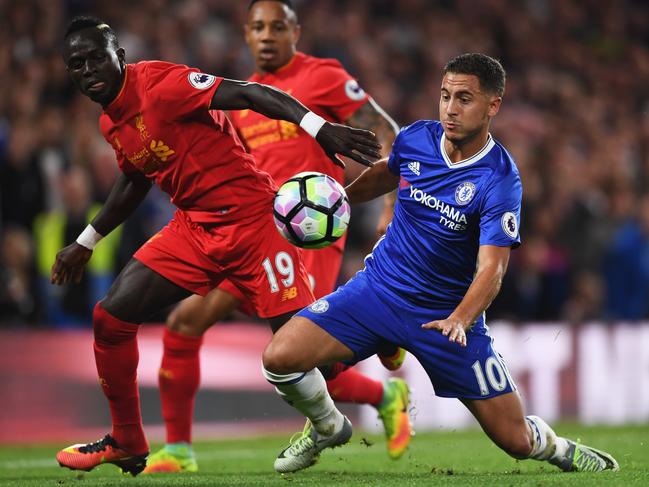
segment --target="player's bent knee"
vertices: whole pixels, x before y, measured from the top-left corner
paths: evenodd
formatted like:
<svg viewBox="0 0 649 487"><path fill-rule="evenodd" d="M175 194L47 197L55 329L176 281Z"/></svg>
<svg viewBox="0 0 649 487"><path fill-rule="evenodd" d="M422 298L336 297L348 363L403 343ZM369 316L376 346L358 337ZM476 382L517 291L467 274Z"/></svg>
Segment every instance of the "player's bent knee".
<svg viewBox="0 0 649 487"><path fill-rule="evenodd" d="M273 340L265 349L262 358L264 368L269 371L276 374L288 374L296 372L304 372L313 368L312 364L308 363L294 351L292 353L290 348L283 343L277 340Z"/></svg>
<svg viewBox="0 0 649 487"><path fill-rule="evenodd" d="M180 318L180 314L177 308L170 312L167 318L166 323L167 328L175 332L180 332L182 325L182 321Z"/></svg>
<svg viewBox="0 0 649 487"><path fill-rule="evenodd" d="M107 310L103 306L103 302L98 302L93 309L93 333L96 344L113 345L130 340L136 335L139 326L136 324L125 322L115 317Z"/></svg>

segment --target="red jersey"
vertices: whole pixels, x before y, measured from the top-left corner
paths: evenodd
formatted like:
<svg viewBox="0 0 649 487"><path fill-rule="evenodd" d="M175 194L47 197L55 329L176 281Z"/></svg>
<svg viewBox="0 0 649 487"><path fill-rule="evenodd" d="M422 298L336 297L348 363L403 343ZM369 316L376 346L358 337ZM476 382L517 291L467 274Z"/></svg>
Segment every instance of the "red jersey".
<svg viewBox="0 0 649 487"><path fill-rule="evenodd" d="M211 99L222 79L181 65L158 61L148 61L127 65L124 84L118 96L105 110L100 119L100 131L116 151L119 168L125 173L139 171L170 195L172 203L187 214L191 220L200 223L228 223L262 212L271 212L275 187L269 176L256 168L253 157L247 153L229 120L222 111L209 111Z"/></svg>
<svg viewBox="0 0 649 487"><path fill-rule="evenodd" d="M344 170L333 164L316 141L297 125L284 121L273 120L250 110L232 112L232 120L249 150L254 156L259 168L269 173L277 184L281 184L295 174L304 171L317 171L330 175L340 182L344 182ZM355 79L347 72L337 60L316 58L298 51L289 63L276 71L265 75L255 74L248 80L274 86L292 95L312 111L331 122L344 123L357 109L368 101L369 97L359 86Z"/></svg>

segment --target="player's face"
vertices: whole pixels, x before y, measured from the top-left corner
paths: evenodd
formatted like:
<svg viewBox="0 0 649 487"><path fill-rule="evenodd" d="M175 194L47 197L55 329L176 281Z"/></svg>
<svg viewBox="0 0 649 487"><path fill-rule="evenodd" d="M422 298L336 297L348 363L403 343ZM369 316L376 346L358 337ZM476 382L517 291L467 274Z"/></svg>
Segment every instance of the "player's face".
<svg viewBox="0 0 649 487"><path fill-rule="evenodd" d="M245 26L245 38L254 58L258 70L264 72L272 72L287 64L295 54L296 44L299 38L300 30L295 14L289 7L280 2L269 0L255 3L249 11L247 22Z"/></svg>
<svg viewBox="0 0 649 487"><path fill-rule="evenodd" d="M63 55L66 68L74 83L84 95L106 107L117 95L121 88L125 66L124 55L124 50L120 48L116 49L109 45L99 30L94 28L88 28L71 35L67 40L63 50Z"/></svg>
<svg viewBox="0 0 649 487"><path fill-rule="evenodd" d="M456 144L468 141L482 134L486 136L490 120L498 111L502 98L482 91L478 77L474 75L447 73L442 81L439 111L446 138Z"/></svg>

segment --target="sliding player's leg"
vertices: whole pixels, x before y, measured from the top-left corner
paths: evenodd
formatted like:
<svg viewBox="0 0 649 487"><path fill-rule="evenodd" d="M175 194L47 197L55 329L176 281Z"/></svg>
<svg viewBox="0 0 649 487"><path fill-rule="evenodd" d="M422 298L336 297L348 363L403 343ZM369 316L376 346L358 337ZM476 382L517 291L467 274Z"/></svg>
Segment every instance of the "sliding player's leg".
<svg viewBox="0 0 649 487"><path fill-rule="evenodd" d="M166 430L166 443L162 449L149 456L144 474L157 473L196 472L198 468L192 446L192 424L195 399L200 381L200 363L199 354L203 339L203 334L215 323L220 321L239 308L244 299L240 291L224 280L219 287L211 291L207 296L193 295L182 301L170 314L167 320L163 341L163 355L158 377L162 412Z"/></svg>
<svg viewBox="0 0 649 487"><path fill-rule="evenodd" d="M409 391L406 382L399 378L393 378L383 382L376 380L352 367L340 363L320 369L327 382L328 391L335 402L341 402L372 405L376 409L385 431L388 456L393 459L399 459L405 451L399 438L410 437L410 422L408 417L400 412L408 409L409 399ZM303 261L309 275L315 297L319 298L331 293L336 287L339 270L342 263L342 249L336 246L331 246L323 249L302 251ZM387 342L378 355L384 366L390 370L394 370L400 367L405 357L405 350Z"/></svg>
<svg viewBox="0 0 649 487"><path fill-rule="evenodd" d="M170 305L192 294L133 258L116 279L104 300L96 305L93 313L94 347L96 364L100 383L109 404L112 420L112 432L97 442L73 445L59 452L56 457L60 465L77 470L90 470L102 463L112 463L135 476L144 468L149 447L143 431L136 374L139 356L136 336L140 324L160 309Z"/></svg>
<svg viewBox="0 0 649 487"><path fill-rule="evenodd" d="M336 410L324 386L321 374L312 367L333 364L340 361L361 360L372 355L386 342L399 343L399 337L390 333L390 327L386 323L395 323L399 320L384 308L384 302L376 296L363 275L359 274L343 287L301 311L277 332L264 353L265 375L286 401L307 416L309 421L303 434L297 438L280 454L275 463L276 470L283 472L299 470L314 464L323 448L341 445L351 433L341 413ZM405 437L399 438L405 450L410 438L409 422ZM408 420L405 408L398 413ZM380 335L385 331L385 339ZM391 327L394 331L400 327Z"/></svg>
<svg viewBox="0 0 649 487"><path fill-rule="evenodd" d="M294 436L287 447L279 454L273 467L279 472L291 472L307 468L316 462L321 451L326 448L339 446L348 442L352 434L351 422L336 408L332 399L328 393L325 379L317 367L353 358L353 352L310 320L296 315L279 329L263 355L263 372L267 380L276 387L278 394L289 404L306 416L307 423L301 435Z"/></svg>
<svg viewBox="0 0 649 487"><path fill-rule="evenodd" d="M519 459L529 458L547 461L566 471L582 471L617 470L617 462L608 454L557 436L551 428L539 417L524 415L522 402L502 357L493 349L492 338L485 333L484 323L481 318L467 334L467 347L461 347L437 331L412 326L410 334L412 340L409 348L427 372L438 396L459 398L476 418L492 441L512 457ZM428 310L423 312L432 319L443 319L449 312L434 313Z"/></svg>
<svg viewBox="0 0 649 487"><path fill-rule="evenodd" d="M462 401L477 419L485 432L494 442L498 446L511 456L518 459L532 459L549 462L564 471L594 472L619 469L617 462L610 454L557 435L545 421L537 416L524 416L522 402L516 391L488 399L462 399Z"/></svg>

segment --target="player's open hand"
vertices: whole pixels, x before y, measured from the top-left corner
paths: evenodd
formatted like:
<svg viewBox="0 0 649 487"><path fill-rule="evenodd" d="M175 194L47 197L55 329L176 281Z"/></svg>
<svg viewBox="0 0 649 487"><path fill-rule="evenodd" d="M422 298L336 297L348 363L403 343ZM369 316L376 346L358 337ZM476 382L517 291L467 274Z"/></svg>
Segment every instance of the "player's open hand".
<svg viewBox="0 0 649 487"><path fill-rule="evenodd" d="M381 156L381 146L378 142L374 133L367 130L352 128L344 125L326 122L318 132L316 139L330 159L336 164L344 168L345 164L336 156L339 154L346 156L365 166L372 166Z"/></svg>
<svg viewBox="0 0 649 487"><path fill-rule="evenodd" d="M79 283L83 275L84 267L92 255L92 251L81 245L75 242L67 246L59 251L56 256L55 262L52 267L51 274L51 283L58 285L65 284L70 282Z"/></svg>
<svg viewBox="0 0 649 487"><path fill-rule="evenodd" d="M454 342L466 348L467 340L465 326L458 319L448 318L447 319L434 321L423 324L421 328L441 331L444 336L448 336L450 342Z"/></svg>

